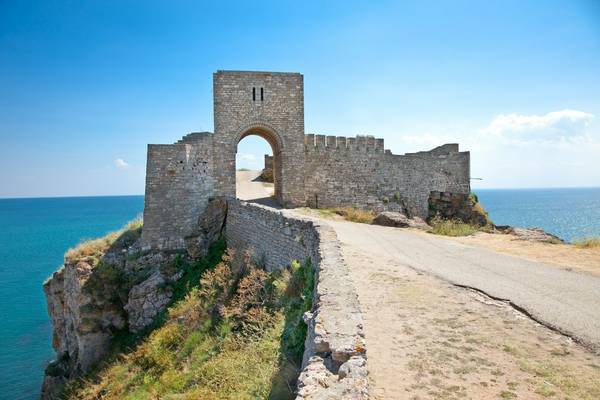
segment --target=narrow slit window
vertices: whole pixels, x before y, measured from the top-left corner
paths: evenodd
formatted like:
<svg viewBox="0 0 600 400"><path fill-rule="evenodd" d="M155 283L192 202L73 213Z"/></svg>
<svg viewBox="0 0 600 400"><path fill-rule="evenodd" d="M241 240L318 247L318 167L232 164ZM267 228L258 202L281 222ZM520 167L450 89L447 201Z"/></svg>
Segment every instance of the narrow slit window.
<svg viewBox="0 0 600 400"><path fill-rule="evenodd" d="M260 100L263 101L264 99L264 90L261 86L260 91Z"/></svg>
<svg viewBox="0 0 600 400"><path fill-rule="evenodd" d="M252 100L255 101L256 101L256 89L254 86L252 89Z"/></svg>

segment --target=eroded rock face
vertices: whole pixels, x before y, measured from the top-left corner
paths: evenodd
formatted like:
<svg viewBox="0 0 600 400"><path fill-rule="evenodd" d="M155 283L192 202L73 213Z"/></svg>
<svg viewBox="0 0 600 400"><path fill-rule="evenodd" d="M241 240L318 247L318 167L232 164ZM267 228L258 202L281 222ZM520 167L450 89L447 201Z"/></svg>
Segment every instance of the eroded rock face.
<svg viewBox="0 0 600 400"><path fill-rule="evenodd" d="M117 307L110 307L106 299L96 299L93 293L84 289L94 269L89 260L82 259L75 263L66 262L44 285L44 289L47 299L49 313L53 326L53 346L57 354L57 360L50 364L47 369L42 390L42 399L53 399L67 380L86 371L106 353L112 336L112 331L122 329L126 323L125 317Z"/></svg>
<svg viewBox="0 0 600 400"><path fill-rule="evenodd" d="M487 216L481 207L477 202L477 198L465 193L431 191L428 201L429 212L428 221L432 218L437 217L449 220L459 220L465 223L472 224L478 226L486 226L489 222Z"/></svg>
<svg viewBox="0 0 600 400"><path fill-rule="evenodd" d="M53 345L58 357L47 367L42 390L42 399L56 399L66 381L84 373L105 356L110 348L112 338L117 331L127 329L131 332L136 332L148 325L168 304L172 295L169 285L181 277L181 273L170 268L161 268L174 262L175 255L155 254L137 255L135 247L129 251L121 250L106 253L100 261L90 257L80 259L75 262L66 262L44 285L49 314L53 325Z"/></svg>
<svg viewBox="0 0 600 400"><path fill-rule="evenodd" d="M166 285L167 282L158 269L146 280L132 288L129 293L128 301L124 308L128 316L129 330L134 333L138 332L150 324L159 313L165 309L172 297L172 291L170 287Z"/></svg>
<svg viewBox="0 0 600 400"><path fill-rule="evenodd" d="M192 235L185 238L186 250L190 257L195 258L199 258L206 255L210 244L217 240L223 233L228 207L226 200L220 197L216 197L209 200L207 207L200 216L198 220L197 226Z"/></svg>

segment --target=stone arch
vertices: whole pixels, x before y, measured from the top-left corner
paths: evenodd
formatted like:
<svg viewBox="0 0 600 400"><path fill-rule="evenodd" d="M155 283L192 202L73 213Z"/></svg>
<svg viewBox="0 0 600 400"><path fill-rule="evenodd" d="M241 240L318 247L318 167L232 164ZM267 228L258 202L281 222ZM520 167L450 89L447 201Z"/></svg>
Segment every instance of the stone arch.
<svg viewBox="0 0 600 400"><path fill-rule="evenodd" d="M271 147L273 154L273 165L274 187L274 197L279 203L283 203L282 194L282 185L283 181L281 159L281 155L285 148L284 142L281 137L273 127L266 123L262 122L254 122L244 126L244 127L237 132L235 139L236 152L237 154L237 147L239 144L245 137L254 135L262 138L268 142Z"/></svg>

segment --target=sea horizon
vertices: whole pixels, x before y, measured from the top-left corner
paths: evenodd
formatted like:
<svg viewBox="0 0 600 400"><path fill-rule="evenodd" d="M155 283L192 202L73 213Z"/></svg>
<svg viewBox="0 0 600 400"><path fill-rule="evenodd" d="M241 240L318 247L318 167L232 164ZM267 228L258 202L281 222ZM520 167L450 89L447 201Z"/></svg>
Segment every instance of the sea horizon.
<svg viewBox="0 0 600 400"><path fill-rule="evenodd" d="M90 198L113 197L129 197L146 196L142 193L140 194L109 194L87 195L51 195L29 196L19 196L11 197L13 196L4 197L0 196L0 200L36 199L75 198ZM483 190L544 190L551 189L555 190L564 189L596 189L600 188L600 185L596 186L558 186L536 187L501 187L479 188L471 188L471 192Z"/></svg>

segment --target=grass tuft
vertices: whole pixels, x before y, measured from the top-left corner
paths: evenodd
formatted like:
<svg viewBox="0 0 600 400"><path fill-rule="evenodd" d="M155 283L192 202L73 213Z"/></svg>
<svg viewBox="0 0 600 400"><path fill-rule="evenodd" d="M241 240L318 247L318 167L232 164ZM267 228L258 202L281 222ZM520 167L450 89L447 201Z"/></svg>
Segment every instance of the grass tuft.
<svg viewBox="0 0 600 400"><path fill-rule="evenodd" d="M479 227L469 224L467 224L459 220L446 220L441 218L435 217L430 222L432 229L430 232L434 234L448 236L468 236L480 231Z"/></svg>
<svg viewBox="0 0 600 400"><path fill-rule="evenodd" d="M586 238L578 239L573 242L574 246L581 248L587 249L594 248L600 248L600 237L588 237Z"/></svg>
<svg viewBox="0 0 600 400"><path fill-rule="evenodd" d="M91 400L175 398L180 399L294 399L295 382L300 370L307 328L302 319L303 313L312 307L314 272L309 260L303 264L293 261L289 267L270 273L253 264L249 252L238 255L225 249L222 241L211 249L210 256L199 263L187 266L183 260L178 261L185 272L181 286L173 289L178 300L160 317L162 321L127 354L122 354L91 375L69 386L65 399ZM215 251L222 254L220 262L213 263Z"/></svg>
<svg viewBox="0 0 600 400"><path fill-rule="evenodd" d="M68 250L65 255L65 261L71 263L75 263L83 258L88 258L95 265L110 248L114 246L124 249L132 245L141 235L143 220L139 217L125 225L122 229L108 234L101 238L81 242L75 247Z"/></svg>
<svg viewBox="0 0 600 400"><path fill-rule="evenodd" d="M370 224L372 223L375 216L373 212L359 209L351 207L346 207L344 208L336 209L335 212L343 216L345 220L353 222L361 223Z"/></svg>

